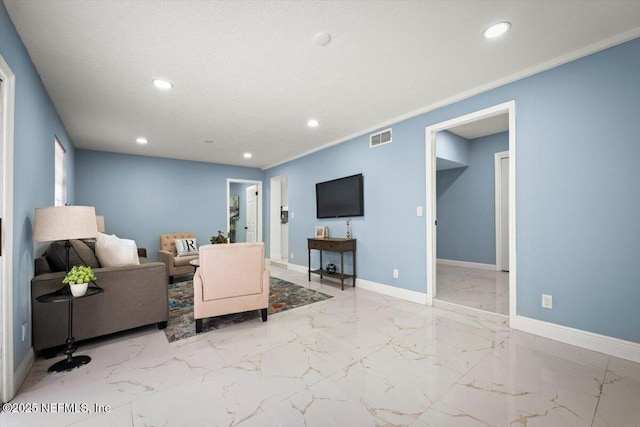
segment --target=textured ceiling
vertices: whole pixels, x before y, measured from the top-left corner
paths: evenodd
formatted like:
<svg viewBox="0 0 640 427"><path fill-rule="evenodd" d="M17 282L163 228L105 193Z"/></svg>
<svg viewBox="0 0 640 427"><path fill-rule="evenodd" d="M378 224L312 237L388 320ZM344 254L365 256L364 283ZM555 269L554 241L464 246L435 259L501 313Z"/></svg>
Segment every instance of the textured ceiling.
<svg viewBox="0 0 640 427"><path fill-rule="evenodd" d="M215 1L143 1L3 0L8 11L75 146L79 148L259 167L267 167L370 131L415 114L640 35L640 1ZM512 22L512 30L502 39L486 40L480 36L484 28L502 19ZM176 86L170 91L159 91L150 84L153 78L167 78ZM316 32L328 32L333 40L325 47L312 43ZM137 136L146 136L150 143L142 147L133 142ZM321 122L317 129L305 126L310 117ZM246 150L253 153L252 160L241 157Z"/></svg>

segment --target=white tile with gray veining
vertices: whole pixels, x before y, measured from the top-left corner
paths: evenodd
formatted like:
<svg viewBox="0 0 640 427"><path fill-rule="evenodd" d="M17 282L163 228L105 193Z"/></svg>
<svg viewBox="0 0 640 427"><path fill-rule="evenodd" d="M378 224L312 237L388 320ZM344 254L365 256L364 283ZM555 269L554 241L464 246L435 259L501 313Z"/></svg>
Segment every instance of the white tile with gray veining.
<svg viewBox="0 0 640 427"><path fill-rule="evenodd" d="M441 264L437 264L437 287L436 294L438 299L449 302L490 312L507 315L509 314L509 273L477 269Z"/></svg>
<svg viewBox="0 0 640 427"><path fill-rule="evenodd" d="M78 353L92 356L92 363L69 373L50 375L46 370L55 360L38 359L12 403L36 405L78 404L53 413L1 413L1 426L158 426L208 425L241 426L549 426L640 426L640 364L634 363L509 329L504 320L422 306L349 286L343 292L337 284L315 278L309 283L306 275L272 265L272 275L335 296L331 299L270 316L266 324L257 319L168 344L162 331L152 326L80 344ZM464 273L459 279L461 289L480 276Z"/></svg>

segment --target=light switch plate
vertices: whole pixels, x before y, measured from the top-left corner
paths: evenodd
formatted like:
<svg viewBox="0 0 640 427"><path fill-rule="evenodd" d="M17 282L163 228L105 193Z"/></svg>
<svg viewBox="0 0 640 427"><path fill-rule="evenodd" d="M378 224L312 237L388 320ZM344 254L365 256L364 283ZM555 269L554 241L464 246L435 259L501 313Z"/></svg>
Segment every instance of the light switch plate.
<svg viewBox="0 0 640 427"><path fill-rule="evenodd" d="M553 307L552 295L544 294L542 294L542 307L548 309L552 309Z"/></svg>

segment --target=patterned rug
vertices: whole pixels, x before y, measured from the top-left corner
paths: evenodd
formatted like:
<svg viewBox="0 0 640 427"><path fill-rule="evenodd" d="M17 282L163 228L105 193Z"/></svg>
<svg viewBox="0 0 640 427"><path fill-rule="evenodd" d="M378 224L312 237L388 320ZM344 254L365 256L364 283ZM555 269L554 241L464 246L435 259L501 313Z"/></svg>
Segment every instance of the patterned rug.
<svg viewBox="0 0 640 427"><path fill-rule="evenodd" d="M192 281L169 284L169 320L164 332L169 342L172 342L190 337L195 335L195 321L193 317L193 285ZM302 287L278 278L270 277L270 293L268 313L270 315L331 298L332 296ZM256 310L248 312L226 315L203 320L203 332L210 331L254 319L260 318L260 310Z"/></svg>

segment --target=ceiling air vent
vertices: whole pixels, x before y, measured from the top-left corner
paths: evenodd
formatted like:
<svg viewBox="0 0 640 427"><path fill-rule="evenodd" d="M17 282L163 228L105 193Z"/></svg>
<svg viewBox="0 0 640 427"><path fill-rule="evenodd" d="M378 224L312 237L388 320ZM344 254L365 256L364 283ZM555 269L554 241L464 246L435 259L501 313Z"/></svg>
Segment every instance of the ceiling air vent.
<svg viewBox="0 0 640 427"><path fill-rule="evenodd" d="M375 134L370 134L370 148L371 148L388 143L392 142L392 129L390 128Z"/></svg>

